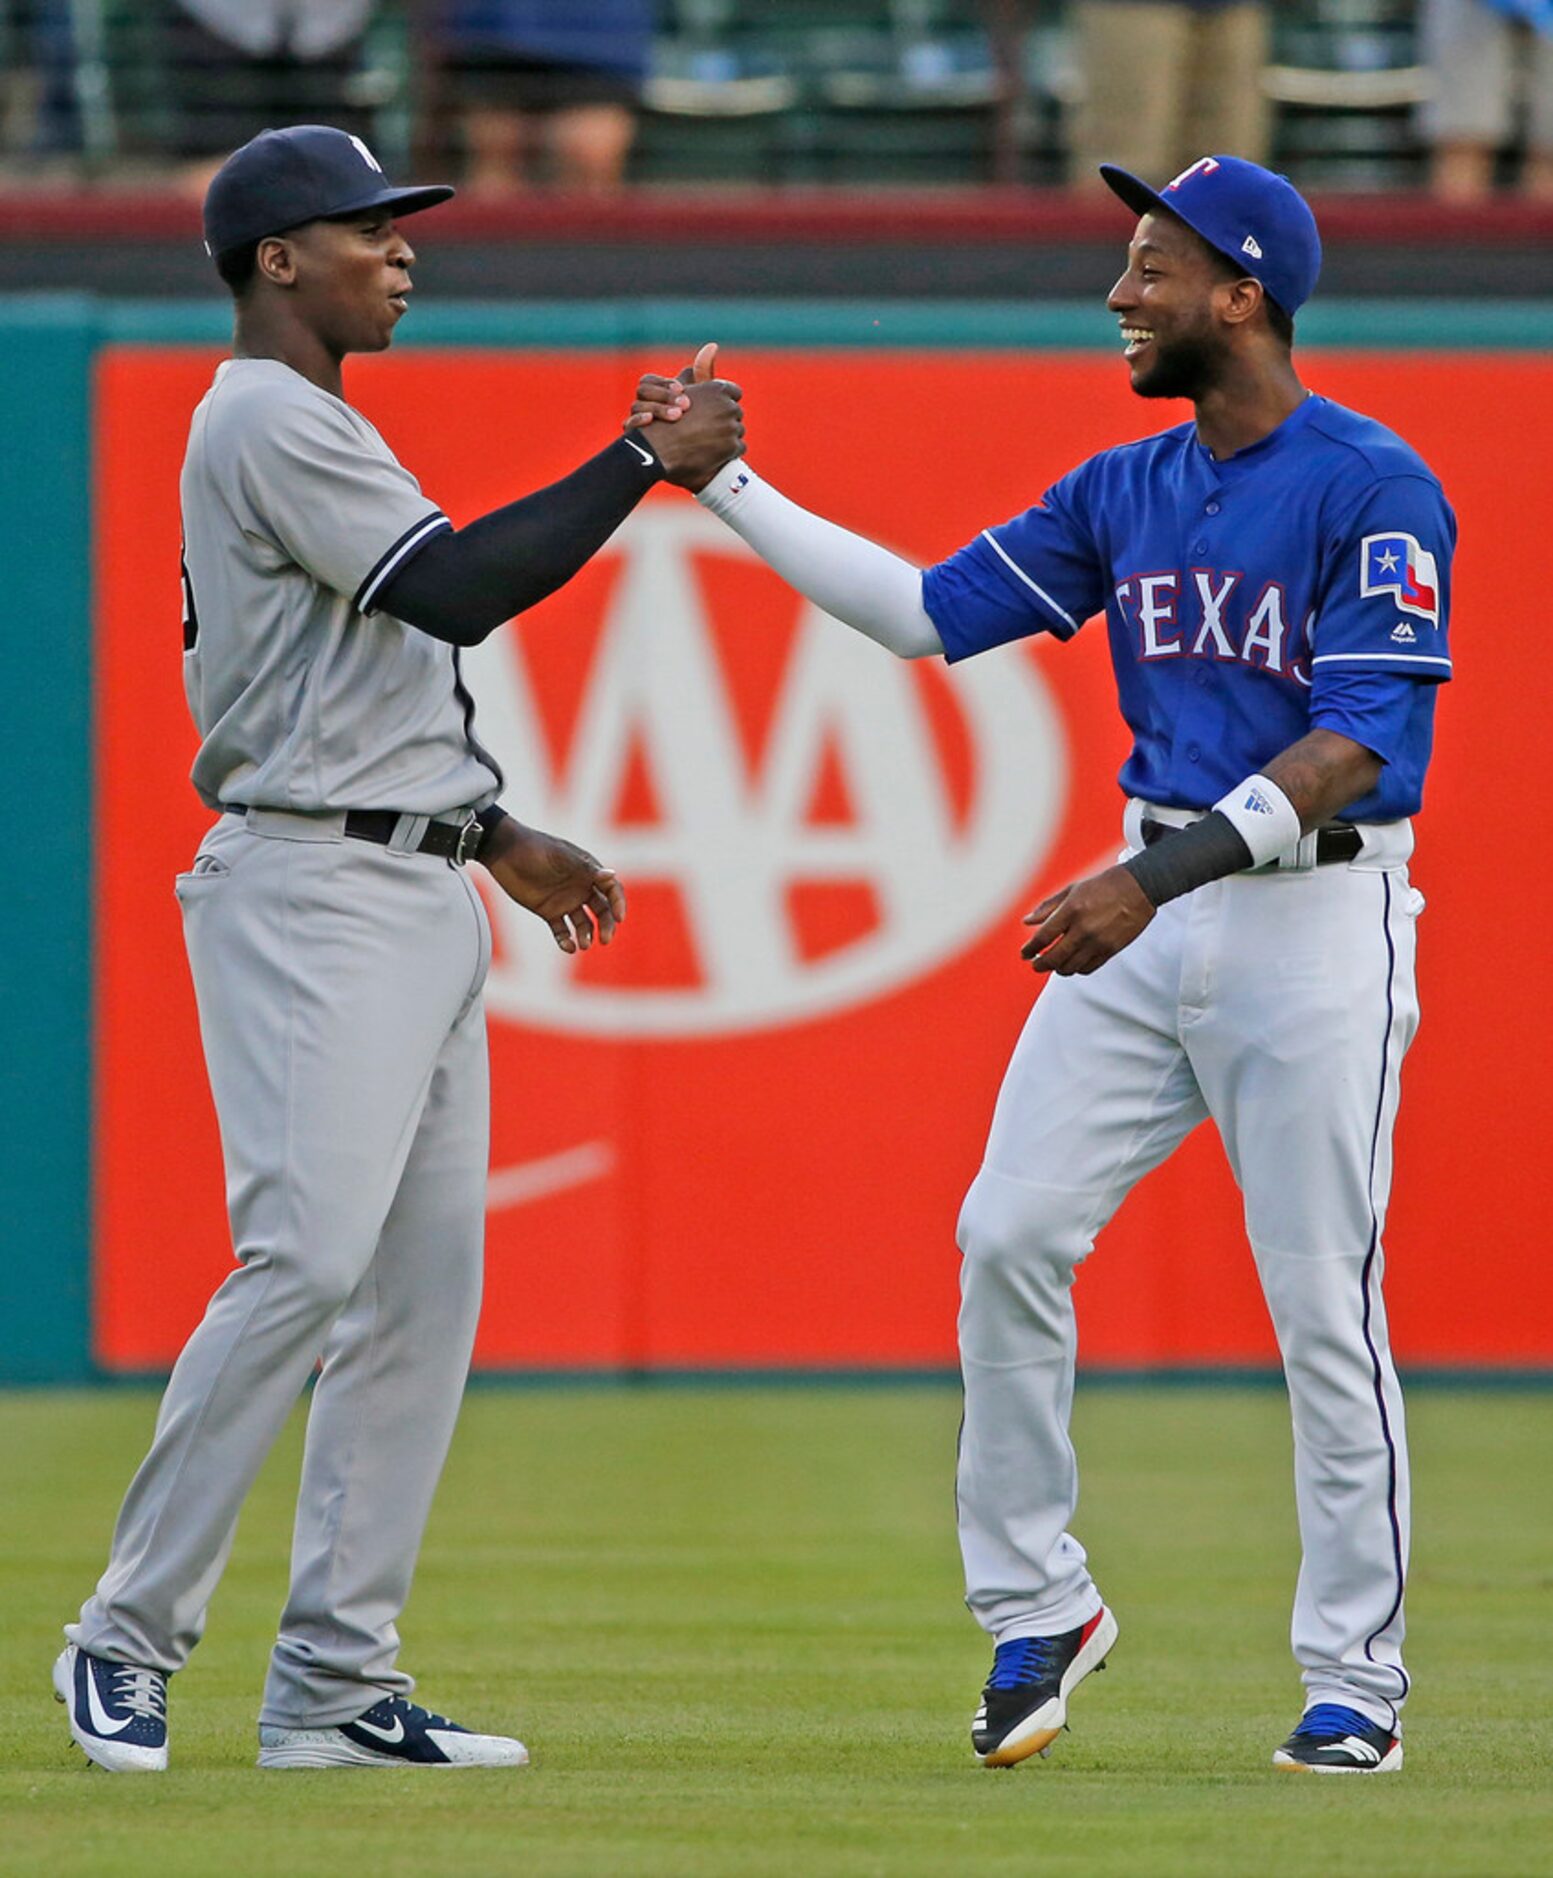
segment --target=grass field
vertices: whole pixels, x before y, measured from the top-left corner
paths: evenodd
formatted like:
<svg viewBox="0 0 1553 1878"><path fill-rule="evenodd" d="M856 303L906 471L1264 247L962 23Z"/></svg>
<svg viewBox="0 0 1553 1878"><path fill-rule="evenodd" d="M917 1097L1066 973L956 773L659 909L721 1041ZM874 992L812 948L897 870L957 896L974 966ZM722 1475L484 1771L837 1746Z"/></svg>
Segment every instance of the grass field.
<svg viewBox="0 0 1553 1878"><path fill-rule="evenodd" d="M0 1396L0 1690L0 1872L125 1878L326 1873L695 1878L702 1874L989 1874L1417 1878L1528 1878L1553 1871L1553 1394L1415 1391L1411 1406L1417 1505L1407 1766L1399 1777L1338 1781L1274 1774L1266 1763L1300 1706L1285 1637L1295 1555L1286 1412L1275 1391L1089 1389L1076 1416L1087 1491L1080 1529L1122 1626L1108 1674L1086 1683L1053 1758L1002 1774L976 1768L965 1735L987 1652L959 1602L950 1482L959 1400L949 1388L476 1391L469 1401L403 1630L425 1700L471 1724L521 1732L536 1763L526 1772L261 1774L253 1768L253 1711L282 1590L297 1450L295 1427L258 1485L196 1661L172 1684L174 1770L158 1780L86 1773L47 1687L59 1629L99 1569L119 1493L150 1432L152 1394Z"/></svg>

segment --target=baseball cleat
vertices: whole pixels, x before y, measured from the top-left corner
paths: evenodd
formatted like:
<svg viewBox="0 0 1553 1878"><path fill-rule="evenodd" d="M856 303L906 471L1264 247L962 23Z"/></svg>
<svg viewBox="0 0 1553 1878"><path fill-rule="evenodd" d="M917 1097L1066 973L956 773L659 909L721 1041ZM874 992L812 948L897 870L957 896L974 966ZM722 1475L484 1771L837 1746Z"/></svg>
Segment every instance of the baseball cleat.
<svg viewBox="0 0 1553 1878"><path fill-rule="evenodd" d="M1092 1671L1102 1668L1119 1632L1113 1613L1104 1607L1083 1625L1059 1636L1022 1638L1000 1644L972 1726L972 1746L983 1765L1008 1768L1036 1754L1045 1756L1066 1724L1067 1700L1073 1689Z"/></svg>
<svg viewBox="0 0 1553 1878"><path fill-rule="evenodd" d="M1307 1710L1295 1730L1271 1757L1275 1769L1325 1774L1377 1773L1401 1770L1404 1758L1399 1734L1344 1705L1321 1703Z"/></svg>
<svg viewBox="0 0 1553 1878"><path fill-rule="evenodd" d="M261 1726L258 1766L273 1769L404 1766L470 1767L524 1766L530 1760L526 1747L513 1738L476 1734L401 1697L384 1698L351 1721L324 1728L302 1729Z"/></svg>
<svg viewBox="0 0 1553 1878"><path fill-rule="evenodd" d="M55 1699L66 1705L71 1737L93 1763L111 1772L146 1772L166 1770L168 1763L168 1733L166 1717L167 1676L156 1669L113 1661L90 1654L74 1645L68 1645L52 1666Z"/></svg>

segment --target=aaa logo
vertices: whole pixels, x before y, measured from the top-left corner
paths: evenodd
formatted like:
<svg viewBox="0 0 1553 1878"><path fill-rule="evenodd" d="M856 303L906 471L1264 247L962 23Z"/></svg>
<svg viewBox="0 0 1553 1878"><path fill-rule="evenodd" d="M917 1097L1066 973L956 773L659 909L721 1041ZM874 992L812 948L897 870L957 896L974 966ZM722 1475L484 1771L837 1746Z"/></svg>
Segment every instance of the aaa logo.
<svg viewBox="0 0 1553 1878"><path fill-rule="evenodd" d="M1012 651L946 671L901 662L790 594L718 520L689 503L655 500L636 512L591 578L610 589L581 671L554 614L506 630L468 657L469 679L480 704L479 733L507 770L506 802L525 820L579 840L620 871L633 902L618 946L573 962L558 953L543 927L499 896L490 905L498 942L486 1000L491 1013L543 1028L611 1036L695 1036L796 1023L878 998L954 957L980 936L1033 874L1058 824L1066 767L1058 715L1032 662Z"/></svg>

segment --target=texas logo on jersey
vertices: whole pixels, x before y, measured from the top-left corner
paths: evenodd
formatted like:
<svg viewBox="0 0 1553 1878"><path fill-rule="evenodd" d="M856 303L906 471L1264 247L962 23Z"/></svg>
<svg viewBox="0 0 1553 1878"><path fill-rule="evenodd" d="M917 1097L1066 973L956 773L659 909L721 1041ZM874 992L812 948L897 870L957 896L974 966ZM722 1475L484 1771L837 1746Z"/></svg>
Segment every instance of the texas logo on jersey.
<svg viewBox="0 0 1553 1878"><path fill-rule="evenodd" d="M1436 560L1410 533L1396 532L1364 536L1361 546L1361 596L1391 594L1402 611L1427 619L1434 627L1439 625L1439 588Z"/></svg>

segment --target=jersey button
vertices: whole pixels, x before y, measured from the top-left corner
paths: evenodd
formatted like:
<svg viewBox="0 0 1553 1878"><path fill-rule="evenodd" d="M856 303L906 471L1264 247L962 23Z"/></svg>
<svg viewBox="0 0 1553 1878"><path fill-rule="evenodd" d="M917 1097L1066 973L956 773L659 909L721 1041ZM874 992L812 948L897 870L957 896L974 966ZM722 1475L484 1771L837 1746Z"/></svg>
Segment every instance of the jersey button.
<svg viewBox="0 0 1553 1878"><path fill-rule="evenodd" d="M1201 752L1199 746L1194 743L1187 746L1186 753L1188 761L1195 763L1199 761Z"/></svg>
<svg viewBox="0 0 1553 1878"><path fill-rule="evenodd" d="M1206 684L1207 680L1207 675L1205 670L1200 665L1193 671L1193 679L1195 684L1200 687Z"/></svg>
<svg viewBox="0 0 1553 1878"><path fill-rule="evenodd" d="M1210 515L1217 515L1220 511L1221 505L1217 500L1206 503L1206 513Z"/></svg>
<svg viewBox="0 0 1553 1878"><path fill-rule="evenodd" d="M1199 540L1193 544L1192 551L1194 555L1199 555L1206 552L1208 545L1206 540Z"/></svg>

